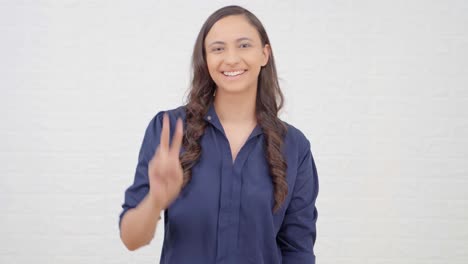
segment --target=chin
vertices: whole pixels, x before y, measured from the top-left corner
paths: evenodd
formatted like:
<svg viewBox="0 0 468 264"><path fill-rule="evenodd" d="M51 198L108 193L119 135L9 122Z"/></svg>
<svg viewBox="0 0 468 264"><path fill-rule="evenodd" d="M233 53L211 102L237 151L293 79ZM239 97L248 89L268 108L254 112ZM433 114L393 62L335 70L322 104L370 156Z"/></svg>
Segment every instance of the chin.
<svg viewBox="0 0 468 264"><path fill-rule="evenodd" d="M244 85L233 85L231 84L229 85L218 86L218 89L221 90L226 93L232 93L230 94L239 93L244 93L248 91L250 89Z"/></svg>

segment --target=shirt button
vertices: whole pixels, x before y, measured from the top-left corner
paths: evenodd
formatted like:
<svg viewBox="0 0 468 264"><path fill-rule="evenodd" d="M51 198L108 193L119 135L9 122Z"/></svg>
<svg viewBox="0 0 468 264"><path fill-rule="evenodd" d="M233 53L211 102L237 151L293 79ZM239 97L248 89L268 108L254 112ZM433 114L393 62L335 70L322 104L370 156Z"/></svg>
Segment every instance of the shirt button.
<svg viewBox="0 0 468 264"><path fill-rule="evenodd" d="M207 119L210 120L211 120L211 116L207 116Z"/></svg>

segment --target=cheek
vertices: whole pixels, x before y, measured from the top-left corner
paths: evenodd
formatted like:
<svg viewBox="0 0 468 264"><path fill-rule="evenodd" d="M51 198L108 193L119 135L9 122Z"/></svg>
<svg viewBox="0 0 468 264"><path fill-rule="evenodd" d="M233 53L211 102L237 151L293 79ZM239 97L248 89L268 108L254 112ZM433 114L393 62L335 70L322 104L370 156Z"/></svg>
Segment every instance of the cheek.
<svg viewBox="0 0 468 264"><path fill-rule="evenodd" d="M246 54L245 54L244 58L245 60L251 67L260 68L264 60L263 56L257 51L253 51Z"/></svg>
<svg viewBox="0 0 468 264"><path fill-rule="evenodd" d="M218 63L216 59L210 56L207 56L206 60L208 69L211 75L212 74L216 72L218 67Z"/></svg>
<svg viewBox="0 0 468 264"><path fill-rule="evenodd" d="M206 60L208 70L210 74L211 75L212 75L215 68L214 65L213 61L211 60L207 57Z"/></svg>
<svg viewBox="0 0 468 264"><path fill-rule="evenodd" d="M209 65L207 60L209 74L211 79L216 85L220 85L220 84L222 81L222 76L221 76L219 71L218 70L219 67L218 66L216 63L210 64Z"/></svg>

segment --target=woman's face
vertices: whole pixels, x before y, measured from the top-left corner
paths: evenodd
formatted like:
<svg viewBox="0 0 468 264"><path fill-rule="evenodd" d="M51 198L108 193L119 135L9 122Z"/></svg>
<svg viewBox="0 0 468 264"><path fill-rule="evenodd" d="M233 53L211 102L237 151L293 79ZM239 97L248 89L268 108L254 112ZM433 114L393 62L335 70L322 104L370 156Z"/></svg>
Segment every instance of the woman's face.
<svg viewBox="0 0 468 264"><path fill-rule="evenodd" d="M261 40L258 31L247 20L243 15L234 15L222 18L215 23L206 36L204 45L206 53L206 59L209 72L212 78L216 84L219 92L237 93L246 91L250 89L257 89L257 83L258 77L261 67L267 65L269 54L269 45L262 46Z"/></svg>

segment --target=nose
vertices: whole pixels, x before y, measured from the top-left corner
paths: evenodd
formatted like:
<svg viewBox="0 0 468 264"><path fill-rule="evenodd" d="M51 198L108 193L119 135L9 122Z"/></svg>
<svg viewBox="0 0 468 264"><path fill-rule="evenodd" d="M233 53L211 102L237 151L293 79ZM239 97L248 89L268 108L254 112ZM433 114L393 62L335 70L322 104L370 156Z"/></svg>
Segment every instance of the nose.
<svg viewBox="0 0 468 264"><path fill-rule="evenodd" d="M233 65L239 63L240 61L240 57L236 49L228 49L226 53L225 54L224 62L229 65Z"/></svg>

